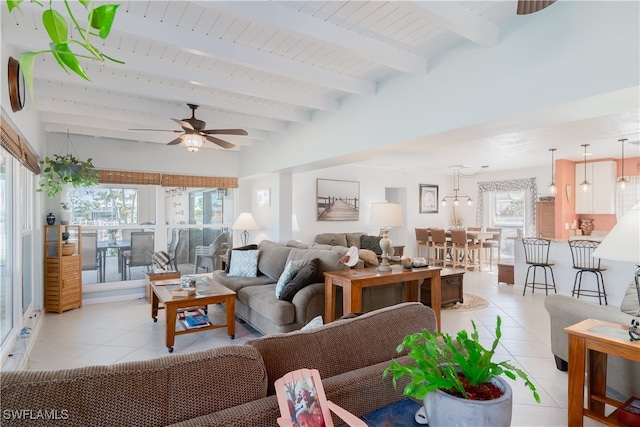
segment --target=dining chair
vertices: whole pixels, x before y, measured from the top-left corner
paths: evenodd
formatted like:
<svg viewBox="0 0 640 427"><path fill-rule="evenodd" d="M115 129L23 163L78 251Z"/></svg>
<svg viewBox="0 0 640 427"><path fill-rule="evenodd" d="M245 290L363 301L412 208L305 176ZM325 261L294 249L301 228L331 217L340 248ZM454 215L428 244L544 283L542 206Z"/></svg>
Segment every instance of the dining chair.
<svg viewBox="0 0 640 427"><path fill-rule="evenodd" d="M533 294L536 289L544 289L547 296L550 287L557 293L552 266L555 264L549 262L549 258L550 239L536 238L522 238L525 254L525 260L528 267L524 286L523 295L525 294L527 287L531 287ZM536 282L536 270L541 267L544 270L545 282ZM533 268L533 277L531 282L528 281L531 268ZM551 275L552 283L548 284L547 269Z"/></svg>
<svg viewBox="0 0 640 427"><path fill-rule="evenodd" d="M483 243L483 248L489 248L489 265L491 269L493 262L493 254L494 248L497 252L497 264L501 263L501 253L502 231L502 227L487 227L485 231L493 233L493 237L486 239Z"/></svg>
<svg viewBox="0 0 640 427"><path fill-rule="evenodd" d="M444 268L447 263L447 256L449 252L450 247L447 239L445 230L443 229L432 228L430 231L431 237L431 243L432 253L433 257L428 260L431 265L441 264Z"/></svg>
<svg viewBox="0 0 640 427"><path fill-rule="evenodd" d="M130 234L131 240L131 249L123 252L124 262L124 267L122 270L123 280L127 280L127 269L129 273L129 278L131 278L131 267L139 267L137 266L147 267L147 271L152 263L152 258L154 251L154 232L144 231L135 231Z"/></svg>
<svg viewBox="0 0 640 427"><path fill-rule="evenodd" d="M466 270L470 267L475 267L477 264L480 269L479 261L479 252L483 246L479 243L470 242L466 230L451 230L451 243L453 250L453 266L454 268L460 265ZM468 263L471 258L471 264Z"/></svg>
<svg viewBox="0 0 640 427"><path fill-rule="evenodd" d="M600 306L602 303L603 297L606 305L608 305L606 292L602 272L607 269L600 266L600 258L596 258L592 256L593 252L599 246L599 242L588 240L569 240L568 243L570 247L574 269L578 270L575 276L573 289L571 295L579 298L581 294L585 296L594 297L598 297ZM597 289L582 289L582 276L585 271L595 275Z"/></svg>
<svg viewBox="0 0 640 427"><path fill-rule="evenodd" d="M425 248L425 258L429 258L429 230L426 228L415 228L416 244L417 248L416 255L418 258L421 255L420 250L421 246Z"/></svg>
<svg viewBox="0 0 640 427"><path fill-rule="evenodd" d="M98 251L98 241L96 232L81 232L82 242L82 249L81 253L82 257L82 271L96 270L96 279L98 283L103 282L101 263L101 258Z"/></svg>
<svg viewBox="0 0 640 427"><path fill-rule="evenodd" d="M219 256L225 253L231 245L229 232L224 232L218 236L211 245L205 246L196 246L195 251L195 258L194 273L197 274L201 263L206 265L207 272L217 270L219 269Z"/></svg>
<svg viewBox="0 0 640 427"><path fill-rule="evenodd" d="M171 240L167 248L167 252L170 258L169 265L172 266L174 271L178 271L177 264L177 249L180 242L180 236L179 229L173 228L171 232Z"/></svg>

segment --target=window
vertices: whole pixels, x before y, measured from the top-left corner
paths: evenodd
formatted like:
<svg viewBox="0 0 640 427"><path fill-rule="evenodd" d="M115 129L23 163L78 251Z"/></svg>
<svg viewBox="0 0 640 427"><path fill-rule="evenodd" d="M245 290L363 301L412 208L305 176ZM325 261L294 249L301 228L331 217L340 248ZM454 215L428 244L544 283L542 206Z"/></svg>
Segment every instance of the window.
<svg viewBox="0 0 640 427"><path fill-rule="evenodd" d="M506 237L517 237L518 231L524 229L526 223L525 196L525 191L494 191L489 193L490 203L489 227L498 227L502 228L501 239L501 257L512 258L514 254L513 249L514 240Z"/></svg>
<svg viewBox="0 0 640 427"><path fill-rule="evenodd" d="M13 235L12 234L12 211L9 207L13 206L12 199L13 194L12 189L12 167L13 159L4 149L0 149L0 323L1 341L3 348L3 355L5 354L6 346L6 340L14 326L13 317L12 258Z"/></svg>

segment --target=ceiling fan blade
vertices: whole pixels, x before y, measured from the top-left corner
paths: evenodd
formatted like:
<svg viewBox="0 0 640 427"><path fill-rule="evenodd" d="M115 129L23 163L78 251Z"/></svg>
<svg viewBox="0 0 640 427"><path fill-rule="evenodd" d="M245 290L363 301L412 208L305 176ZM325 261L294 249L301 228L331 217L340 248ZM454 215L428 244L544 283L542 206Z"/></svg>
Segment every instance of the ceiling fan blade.
<svg viewBox="0 0 640 427"><path fill-rule="evenodd" d="M181 137L179 137L166 144L167 145L176 145L182 143L183 141Z"/></svg>
<svg viewBox="0 0 640 427"><path fill-rule="evenodd" d="M248 132L242 129L208 129L210 130L205 130L201 131L202 133L207 134L218 134L239 135L248 135Z"/></svg>
<svg viewBox="0 0 640 427"><path fill-rule="evenodd" d="M178 124L183 128L186 130L195 130L194 128L189 122L182 120L172 118L171 120L172 120Z"/></svg>
<svg viewBox="0 0 640 427"><path fill-rule="evenodd" d="M132 128L134 129L129 129L127 130L134 131L153 131L170 132L181 133L184 131L180 130L173 130L155 129L144 129Z"/></svg>
<svg viewBox="0 0 640 427"><path fill-rule="evenodd" d="M557 0L519 0L517 4L517 15L524 15L534 13L539 11L554 3Z"/></svg>
<svg viewBox="0 0 640 427"><path fill-rule="evenodd" d="M226 141L211 136L205 135L206 139L211 142L220 146L223 148L227 149L235 147L235 144L230 143Z"/></svg>

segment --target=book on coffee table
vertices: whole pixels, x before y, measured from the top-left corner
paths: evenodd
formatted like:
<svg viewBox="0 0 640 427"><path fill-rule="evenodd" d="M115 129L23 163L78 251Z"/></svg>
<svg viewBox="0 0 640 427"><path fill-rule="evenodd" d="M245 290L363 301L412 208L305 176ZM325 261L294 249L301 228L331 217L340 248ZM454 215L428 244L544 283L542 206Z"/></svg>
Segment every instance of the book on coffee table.
<svg viewBox="0 0 640 427"><path fill-rule="evenodd" d="M209 326L210 322L208 316L204 315L197 315L195 316L186 316L184 320L185 326L189 329L197 328L202 327Z"/></svg>

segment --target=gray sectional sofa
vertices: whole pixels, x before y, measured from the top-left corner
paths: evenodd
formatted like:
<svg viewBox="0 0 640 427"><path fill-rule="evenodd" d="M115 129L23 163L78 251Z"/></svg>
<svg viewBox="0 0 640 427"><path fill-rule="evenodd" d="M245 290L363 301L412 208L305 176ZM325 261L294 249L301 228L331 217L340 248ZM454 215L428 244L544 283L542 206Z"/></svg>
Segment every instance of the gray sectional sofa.
<svg viewBox="0 0 640 427"><path fill-rule="evenodd" d="M245 321L264 334L288 332L299 329L315 317L324 314L324 281L323 272L340 270L347 267L338 262L348 249L316 247L312 245L300 245L303 247L294 247L263 240L258 246L258 277L245 277L231 276L223 270L213 271L213 279L237 293L235 308L237 317ZM277 281L289 261L307 260L318 259L318 267L314 282L296 293L291 302L276 298L275 291ZM363 310L368 311L404 301L402 289L384 289L387 287L376 287L363 294ZM340 308L336 313L338 318L342 313ZM340 298L336 305L341 306Z"/></svg>
<svg viewBox="0 0 640 427"><path fill-rule="evenodd" d="M556 365L558 369L566 371L568 367L568 338L563 328L573 325L589 318L601 320L628 326L634 317L622 311L617 307L600 305L589 301L559 294L549 294L545 300L545 307L550 316L551 348L556 360ZM640 396L640 365L629 360L609 355L607 362L607 393L622 400L630 396ZM631 294L635 293L635 288L633 288ZM640 315L636 307L636 315Z"/></svg>

